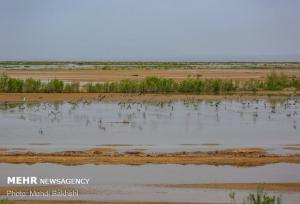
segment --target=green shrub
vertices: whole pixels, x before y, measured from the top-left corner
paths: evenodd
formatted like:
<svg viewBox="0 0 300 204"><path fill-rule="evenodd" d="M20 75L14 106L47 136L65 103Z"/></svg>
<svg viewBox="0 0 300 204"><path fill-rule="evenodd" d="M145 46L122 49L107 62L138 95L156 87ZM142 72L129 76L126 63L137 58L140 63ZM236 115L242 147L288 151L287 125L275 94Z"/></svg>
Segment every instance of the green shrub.
<svg viewBox="0 0 300 204"><path fill-rule="evenodd" d="M300 89L300 79L298 79L294 77L291 79L290 86L295 88L297 89Z"/></svg>
<svg viewBox="0 0 300 204"><path fill-rule="evenodd" d="M84 88L87 93L93 93L98 92L100 91L95 91L95 88L93 84L91 83L87 83L89 84L84 85Z"/></svg>
<svg viewBox="0 0 300 204"><path fill-rule="evenodd" d="M243 203L244 204L280 204L281 202L281 197L279 196L268 195L267 193L263 192L264 191L260 189L255 193L251 193L248 195Z"/></svg>
<svg viewBox="0 0 300 204"><path fill-rule="evenodd" d="M156 77L147 77L144 82L145 93L146 92L158 92L160 89L161 84L160 81L162 80Z"/></svg>
<svg viewBox="0 0 300 204"><path fill-rule="evenodd" d="M290 87L291 84L289 83L291 82L288 77L288 76L283 73L278 73L274 71L271 72L271 73L267 75L266 84L266 88L269 90L280 90L284 88Z"/></svg>
<svg viewBox="0 0 300 204"><path fill-rule="evenodd" d="M265 85L264 86L264 82L256 80L252 80L244 82L241 89L243 90L250 91L258 91L259 89L263 89Z"/></svg>
<svg viewBox="0 0 300 204"><path fill-rule="evenodd" d="M231 192L229 193L230 203L232 204L236 204L235 192Z"/></svg>
<svg viewBox="0 0 300 204"><path fill-rule="evenodd" d="M159 93L172 92L176 91L177 84L176 83L173 79L164 79L153 77L149 77L144 80L125 80L118 82L98 83L93 85L92 83L88 84L84 86L85 90L90 93L97 92L107 93L110 92L131 93Z"/></svg>
<svg viewBox="0 0 300 204"><path fill-rule="evenodd" d="M0 78L0 92L7 92L7 90L9 78L6 74L2 74Z"/></svg>
<svg viewBox="0 0 300 204"><path fill-rule="evenodd" d="M286 88L293 88L300 89L300 79L295 77L289 79L285 74L281 73L271 72L267 77L266 81L251 80L241 83L232 80L214 79L208 79L204 80L198 79L186 79L180 82L176 82L175 80L155 77L148 77L142 80L125 80L118 82L109 82L92 84L92 83L84 85L81 90L79 83L64 84L64 82L56 79L51 80L47 83L43 83L39 80L29 79L23 80L11 78L4 74L0 75L0 92L4 92L17 93L15 92L34 93L42 92L47 93L76 93L81 91L90 93L167 93L171 92L180 93L212 93L216 94L224 92L224 93L239 90L255 91L262 90L280 90Z"/></svg>
<svg viewBox="0 0 300 204"><path fill-rule="evenodd" d="M249 193L247 197L245 198L243 203L241 204L281 204L281 196L279 196L269 195L268 193L264 192L262 188L258 187L258 189L256 193ZM236 204L235 192L231 192L229 193L230 203L232 204Z"/></svg>
<svg viewBox="0 0 300 204"><path fill-rule="evenodd" d="M114 87L118 89L114 91L116 92L127 93L136 93L140 91L139 81L135 80L126 80L122 81L118 84L119 85ZM110 88L111 90L111 87Z"/></svg>
<svg viewBox="0 0 300 204"><path fill-rule="evenodd" d="M60 80L54 79L52 81L51 79L48 83L44 84L43 88L42 88L44 92L49 93L62 93L64 89L64 82Z"/></svg>
<svg viewBox="0 0 300 204"><path fill-rule="evenodd" d="M66 93L78 93L80 90L80 84L77 82L73 82L71 83L67 83L64 87L63 92Z"/></svg>
<svg viewBox="0 0 300 204"><path fill-rule="evenodd" d="M160 86L159 91L160 92L173 92L177 90L177 82L176 84L175 80L171 79L161 79L160 81L159 88Z"/></svg>
<svg viewBox="0 0 300 204"><path fill-rule="evenodd" d="M221 90L225 92L234 91L238 88L238 83L236 82L231 81L233 80L227 81L228 80L224 81L226 80L222 81L222 86Z"/></svg>
<svg viewBox="0 0 300 204"><path fill-rule="evenodd" d="M28 78L30 79L26 79L24 82L23 87L23 92L28 93L37 93L41 91L41 86L42 84L40 80L35 80L31 78Z"/></svg>
<svg viewBox="0 0 300 204"><path fill-rule="evenodd" d="M205 91L208 92L219 93L221 89L221 80L219 79L209 79L205 81Z"/></svg>
<svg viewBox="0 0 300 204"><path fill-rule="evenodd" d="M200 93L204 91L204 82L200 80L194 79L190 80L184 80L180 83L179 83L178 87L178 91L181 92L191 92Z"/></svg>
<svg viewBox="0 0 300 204"><path fill-rule="evenodd" d="M9 79L7 83L7 88L6 92L13 93L22 93L23 84L23 80L18 79L14 79L10 78Z"/></svg>
<svg viewBox="0 0 300 204"><path fill-rule="evenodd" d="M172 79L168 79L153 77L147 77L144 81L140 82L140 92L146 93L163 92L163 93L168 92L176 91L177 83Z"/></svg>

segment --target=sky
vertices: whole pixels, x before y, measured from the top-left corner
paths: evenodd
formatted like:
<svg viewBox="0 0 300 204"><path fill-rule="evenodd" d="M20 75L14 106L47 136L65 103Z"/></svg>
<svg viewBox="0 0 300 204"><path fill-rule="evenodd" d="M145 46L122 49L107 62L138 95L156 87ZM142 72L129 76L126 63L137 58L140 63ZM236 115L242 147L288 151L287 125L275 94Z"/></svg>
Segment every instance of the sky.
<svg viewBox="0 0 300 204"><path fill-rule="evenodd" d="M177 61L300 61L300 0L295 0L0 0L0 60L112 60Z"/></svg>

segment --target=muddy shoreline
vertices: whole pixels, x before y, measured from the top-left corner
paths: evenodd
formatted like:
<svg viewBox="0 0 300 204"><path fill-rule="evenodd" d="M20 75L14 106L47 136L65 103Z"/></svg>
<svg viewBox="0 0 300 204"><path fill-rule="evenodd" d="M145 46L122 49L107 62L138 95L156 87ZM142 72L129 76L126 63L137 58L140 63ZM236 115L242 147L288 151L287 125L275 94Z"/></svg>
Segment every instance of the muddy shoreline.
<svg viewBox="0 0 300 204"><path fill-rule="evenodd" d="M263 189L267 191L274 191L295 192L299 192L300 190L300 183L205 183L201 184L167 184L147 185L150 186L166 188L177 188L198 189L213 189L232 190L256 190L259 188Z"/></svg>
<svg viewBox="0 0 300 204"><path fill-rule="evenodd" d="M49 153L23 152L0 152L0 163L21 164L51 163L65 165L72 165L95 164L97 165L112 164L141 165L150 164L178 164L185 165L189 164L202 165L227 165L243 167L251 167L277 163L289 163L300 164L300 154L294 154L286 155L272 154L268 153L264 150L259 148L248 148L232 149L217 151L199 152L201 151L193 152L156 153L146 153L142 151L135 151L119 152L109 148L96 148L83 151L65 151Z"/></svg>
<svg viewBox="0 0 300 204"><path fill-rule="evenodd" d="M93 102L126 102L130 103L139 102L149 103L156 102L171 102L182 101L195 102L203 100L256 100L260 99L273 100L284 100L288 97L293 97L300 98L300 91L260 91L255 93L251 92L236 92L229 94L210 95L190 94L135 94L113 93L0 93L0 104L5 104L22 103L29 102L27 103L44 102L62 102L64 101L73 103L76 102L82 102L86 101Z"/></svg>
<svg viewBox="0 0 300 204"><path fill-rule="evenodd" d="M169 188L197 189L204 189L225 190L256 190L259 188L263 189L267 191L291 192L300 192L300 183L199 183L197 184L147 184L142 186L150 187ZM56 190L78 191L80 195L81 194L95 194L100 193L94 189L82 188L59 186L30 186L26 187L10 186L0 186L0 195L6 195L8 190L16 192L18 191L25 192L29 192L33 190L41 192L44 192Z"/></svg>

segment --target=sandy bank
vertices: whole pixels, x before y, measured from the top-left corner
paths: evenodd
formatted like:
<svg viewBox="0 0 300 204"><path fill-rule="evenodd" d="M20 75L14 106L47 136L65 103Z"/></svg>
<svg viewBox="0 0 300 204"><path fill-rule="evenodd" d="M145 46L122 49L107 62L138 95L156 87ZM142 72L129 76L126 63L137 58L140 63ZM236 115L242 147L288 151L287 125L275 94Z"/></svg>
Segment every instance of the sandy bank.
<svg viewBox="0 0 300 204"><path fill-rule="evenodd" d="M208 183L204 184L173 184L149 185L151 186L169 188L185 188L198 189L196 188L203 189L220 189L241 190L256 190L259 188L270 191L286 191L299 192L300 190L300 183Z"/></svg>
<svg viewBox="0 0 300 204"><path fill-rule="evenodd" d="M275 163L300 163L300 154L287 155L271 154L259 148L251 148L231 149L219 151L199 152L185 152L163 153L148 153L141 151L136 151L120 152L112 150L108 148L97 148L95 149L91 149L84 151L67 151L48 153L22 152L16 152L10 151L4 152L0 152L0 163L26 164L45 163L50 163L66 165L100 164L122 164L133 165L156 164L194 164L201 165L199 164L214 165L227 165L248 167L257 166Z"/></svg>

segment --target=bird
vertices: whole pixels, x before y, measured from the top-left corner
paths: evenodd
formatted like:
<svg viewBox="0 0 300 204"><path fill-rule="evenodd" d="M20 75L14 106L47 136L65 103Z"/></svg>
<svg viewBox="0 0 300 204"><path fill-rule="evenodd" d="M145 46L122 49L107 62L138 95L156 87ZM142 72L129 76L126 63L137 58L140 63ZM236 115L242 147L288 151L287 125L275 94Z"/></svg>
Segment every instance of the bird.
<svg viewBox="0 0 300 204"><path fill-rule="evenodd" d="M44 133L42 129L38 129L40 130L38 131L40 135L44 135L42 134Z"/></svg>
<svg viewBox="0 0 300 204"><path fill-rule="evenodd" d="M51 109L48 113L48 116L53 115L56 119L57 116L60 112L59 111L55 112L52 110Z"/></svg>

